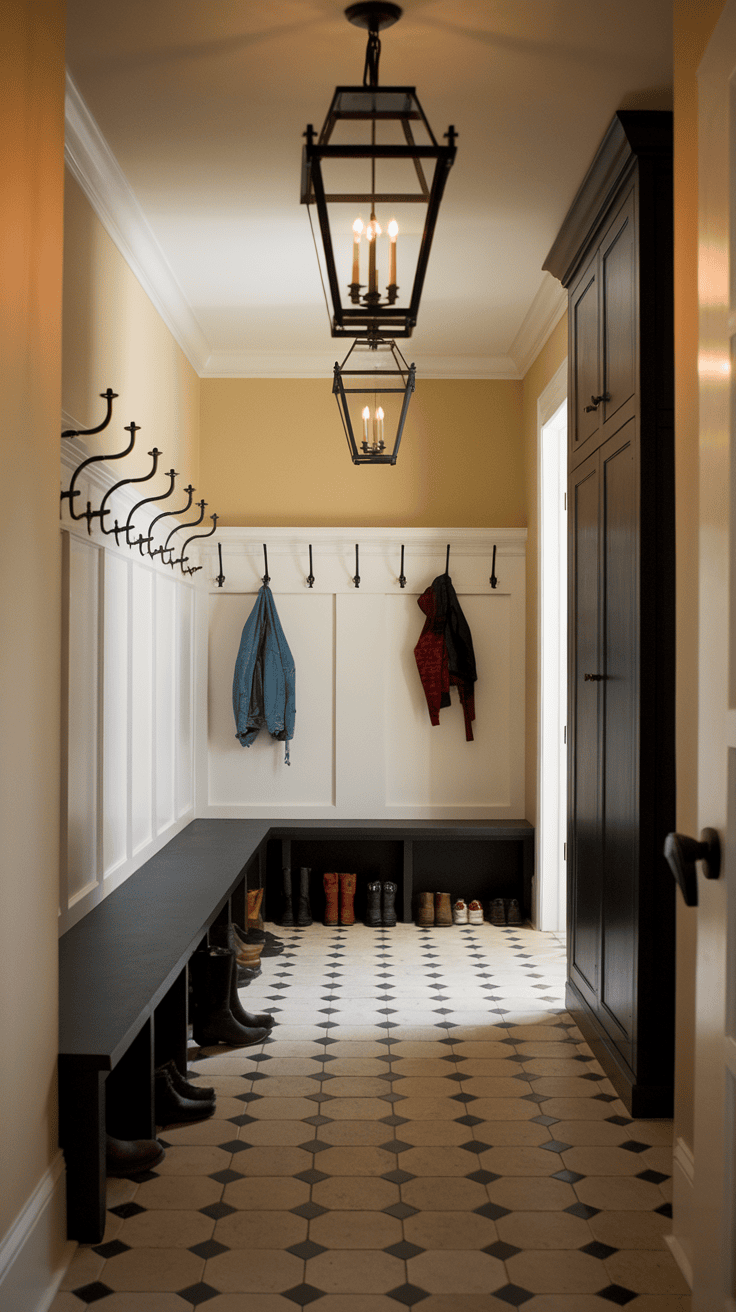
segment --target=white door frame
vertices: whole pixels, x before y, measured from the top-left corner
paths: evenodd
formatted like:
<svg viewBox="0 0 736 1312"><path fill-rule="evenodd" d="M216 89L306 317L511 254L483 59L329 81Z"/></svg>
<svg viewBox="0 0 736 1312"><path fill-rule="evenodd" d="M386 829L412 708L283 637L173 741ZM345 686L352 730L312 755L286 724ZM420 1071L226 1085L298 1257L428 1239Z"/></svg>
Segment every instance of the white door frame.
<svg viewBox="0 0 736 1312"><path fill-rule="evenodd" d="M537 400L538 576L538 751L538 824L536 893L534 912L537 929L564 932L566 924L566 868L562 847L565 826L566 792L561 730L566 718L566 663L560 660L560 627L554 623L555 614L560 617L563 635L566 644L567 610L566 585L561 584L556 560L545 559L545 544L550 532L553 539L559 533L563 510L549 521L550 510L544 506L543 463L543 431L567 399L567 363L565 359ZM562 481L564 486L567 462L565 458Z"/></svg>

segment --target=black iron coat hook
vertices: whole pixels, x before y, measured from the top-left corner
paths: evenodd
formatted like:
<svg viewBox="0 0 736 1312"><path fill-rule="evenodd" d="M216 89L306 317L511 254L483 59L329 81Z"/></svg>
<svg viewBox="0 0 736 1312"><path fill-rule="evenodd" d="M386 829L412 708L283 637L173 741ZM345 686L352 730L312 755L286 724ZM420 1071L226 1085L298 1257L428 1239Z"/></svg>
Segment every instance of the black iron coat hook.
<svg viewBox="0 0 736 1312"><path fill-rule="evenodd" d="M119 543L119 534L125 532L127 541L130 546L127 525L120 526L116 517L113 528L107 529L104 523L104 516L110 512L106 507L106 503L113 495L117 491L124 486L147 482L156 474L159 456L162 454L155 446L152 451L148 453L152 460L152 468L147 475L135 478L128 478L120 480L112 486L104 496L99 508L100 524L101 531L108 536L114 534L117 546ZM131 424L131 430L135 429L137 425Z"/></svg>
<svg viewBox="0 0 736 1312"><path fill-rule="evenodd" d="M446 559L445 574L449 574L450 545L451 544L447 544L446 553Z"/></svg>
<svg viewBox="0 0 736 1312"><path fill-rule="evenodd" d="M197 526L204 520L204 512L207 504L203 499L199 502L195 504L201 509L198 518L190 523L179 523L171 530L161 551L162 562L169 564L173 568L178 561L173 559L164 562L164 552L170 551L172 556L176 548L169 548L169 543L171 539L179 530Z"/></svg>
<svg viewBox="0 0 736 1312"><path fill-rule="evenodd" d="M74 508L74 499L79 492L75 485L78 478L83 470L95 463L120 459L126 456L132 451L135 444L135 436L140 427L132 423L124 428L131 434L130 441L125 449L119 452L99 455L89 457L80 463L75 470L71 479L69 489L60 493L61 500L68 499L70 516L74 521L87 520L88 534L91 534L91 523L93 519L102 517L102 510L92 511L89 500L84 512L77 514ZM110 416L112 399L116 394L112 393L108 403L109 411L107 419L98 429L85 430L86 434L99 431L106 426ZM85 435L81 430L78 435Z"/></svg>
<svg viewBox="0 0 736 1312"><path fill-rule="evenodd" d="M268 571L267 546L264 542L263 547L265 572L262 581L264 586L268 586L271 580Z"/></svg>
<svg viewBox="0 0 736 1312"><path fill-rule="evenodd" d="M192 503L193 494L195 490L191 484L182 490L189 496L185 506L176 510L162 512L151 522L149 533L152 539L153 530L156 524L164 518L187 513ZM152 558L159 554L163 557L164 546L160 546L152 551L149 544L149 556Z"/></svg>
<svg viewBox="0 0 736 1312"><path fill-rule="evenodd" d="M496 554L496 546L495 542L493 546L492 567L492 572L489 581L492 588L495 589L498 583L498 579L495 574Z"/></svg>
<svg viewBox="0 0 736 1312"><path fill-rule="evenodd" d="M187 559L186 553L186 549L192 541L209 537L215 533L217 524L218 515L214 514L210 517L213 522L213 528L204 533L191 535L183 544L181 557L172 562L172 566L180 563L182 573L192 575L203 567L197 566L185 569L184 566Z"/></svg>
<svg viewBox="0 0 736 1312"><path fill-rule="evenodd" d="M309 589L313 588L315 580L313 573L312 546L310 543L309 548L309 574L306 579Z"/></svg>
<svg viewBox="0 0 736 1312"><path fill-rule="evenodd" d="M355 566L356 572L353 578L354 585L357 589L360 585L359 562L359 545L356 543L355 550L355 558L356 562Z"/></svg>
<svg viewBox="0 0 736 1312"><path fill-rule="evenodd" d="M72 438L80 436L87 436L96 434L104 430L109 423L112 415L112 400L119 396L108 387L105 392L99 394L101 398L107 400L107 412L106 416L100 424L95 427L85 430L66 430L61 433L62 438ZM94 457L97 459L101 457Z"/></svg>
<svg viewBox="0 0 736 1312"><path fill-rule="evenodd" d="M399 580L400 587L403 589L406 585L406 577L404 573L404 564L405 548L403 543L401 549L401 562Z"/></svg>
<svg viewBox="0 0 736 1312"><path fill-rule="evenodd" d="M126 541L128 546L135 545L130 543L130 533L134 531L134 526L131 520L135 514L143 505L154 502L166 499L172 494L175 484L175 480L178 475L177 471L172 469L166 472L170 480L170 488L164 493L144 498L133 506L128 516L124 529L126 536ZM150 542L150 536L149 539L143 539L143 542ZM140 538L137 544L140 546ZM141 546L141 556L143 553Z"/></svg>
<svg viewBox="0 0 736 1312"><path fill-rule="evenodd" d="M216 576L215 581L220 589L224 585L225 579L223 570L222 553L222 545L218 541L218 554L220 571L218 575Z"/></svg>

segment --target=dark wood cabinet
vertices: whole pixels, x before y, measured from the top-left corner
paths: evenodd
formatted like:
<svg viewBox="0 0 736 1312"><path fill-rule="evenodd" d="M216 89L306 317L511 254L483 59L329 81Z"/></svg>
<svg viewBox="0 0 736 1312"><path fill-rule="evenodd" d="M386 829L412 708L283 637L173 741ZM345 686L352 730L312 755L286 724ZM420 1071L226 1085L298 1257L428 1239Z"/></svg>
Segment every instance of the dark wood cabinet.
<svg viewBox="0 0 736 1312"><path fill-rule="evenodd" d="M668 1115L672 1108L674 1033L674 886L662 854L664 836L674 825L674 561L671 115L621 112L615 117L545 264L567 286L569 297L569 593L568 1004L630 1112L639 1116Z"/></svg>

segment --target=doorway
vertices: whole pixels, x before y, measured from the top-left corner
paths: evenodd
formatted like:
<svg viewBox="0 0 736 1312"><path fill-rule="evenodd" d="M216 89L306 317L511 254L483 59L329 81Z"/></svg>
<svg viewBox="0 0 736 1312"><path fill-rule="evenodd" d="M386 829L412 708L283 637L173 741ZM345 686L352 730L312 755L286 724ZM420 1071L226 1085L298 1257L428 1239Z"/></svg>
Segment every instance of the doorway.
<svg viewBox="0 0 736 1312"><path fill-rule="evenodd" d="M566 499L567 459L567 366L564 362L538 400L539 572L539 797L536 925L540 930L564 932L566 925L566 814L567 810L566 743L567 685L567 522Z"/></svg>

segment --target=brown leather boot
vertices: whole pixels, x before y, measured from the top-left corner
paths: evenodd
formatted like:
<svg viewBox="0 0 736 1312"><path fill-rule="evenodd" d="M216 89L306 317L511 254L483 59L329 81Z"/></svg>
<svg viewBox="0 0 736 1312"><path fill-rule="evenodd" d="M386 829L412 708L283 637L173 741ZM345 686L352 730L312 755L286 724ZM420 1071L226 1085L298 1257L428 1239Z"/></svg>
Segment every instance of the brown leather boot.
<svg viewBox="0 0 736 1312"><path fill-rule="evenodd" d="M263 888L247 890L247 929L263 929L263 922L261 914L261 907L263 896Z"/></svg>
<svg viewBox="0 0 736 1312"><path fill-rule="evenodd" d="M452 918L451 895L445 892L436 892L434 896L434 921L436 926L452 926Z"/></svg>
<svg viewBox="0 0 736 1312"><path fill-rule="evenodd" d="M430 892L423 892L418 894L417 917L417 925L422 927L433 926L435 922L434 905L434 894Z"/></svg>
<svg viewBox="0 0 736 1312"><path fill-rule="evenodd" d="M323 883L325 894L325 918L324 923L328 926L338 926L338 882L339 878L337 873L331 872L323 874Z"/></svg>
<svg viewBox="0 0 736 1312"><path fill-rule="evenodd" d="M339 877L340 889L340 925L345 926L352 926L355 922L354 905L357 877L355 873L341 873Z"/></svg>

